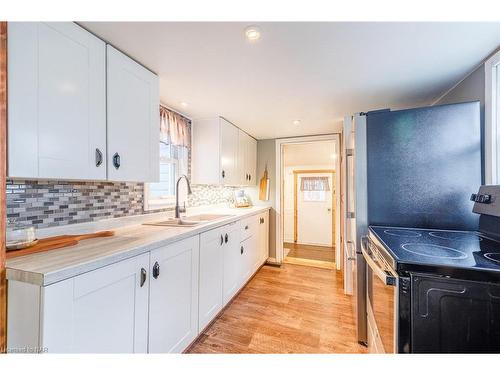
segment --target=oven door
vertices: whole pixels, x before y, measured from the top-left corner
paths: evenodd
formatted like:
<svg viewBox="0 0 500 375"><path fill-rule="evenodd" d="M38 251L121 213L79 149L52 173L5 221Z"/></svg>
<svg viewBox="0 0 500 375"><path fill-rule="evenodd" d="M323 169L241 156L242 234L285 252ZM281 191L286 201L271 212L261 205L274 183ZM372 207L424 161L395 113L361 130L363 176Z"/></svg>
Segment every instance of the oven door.
<svg viewBox="0 0 500 375"><path fill-rule="evenodd" d="M398 298L398 275L391 269L373 244L369 243L367 238L363 238L361 245L362 253L367 265L367 304L368 326L368 343L369 351L373 353L397 353L397 336Z"/></svg>

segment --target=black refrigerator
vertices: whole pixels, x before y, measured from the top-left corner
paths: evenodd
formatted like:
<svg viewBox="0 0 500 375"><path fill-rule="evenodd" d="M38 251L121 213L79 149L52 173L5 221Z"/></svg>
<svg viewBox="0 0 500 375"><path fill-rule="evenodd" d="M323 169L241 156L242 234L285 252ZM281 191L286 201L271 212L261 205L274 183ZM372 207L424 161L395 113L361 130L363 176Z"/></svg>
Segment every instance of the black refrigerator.
<svg viewBox="0 0 500 375"><path fill-rule="evenodd" d="M476 191L483 182L484 166L482 151L482 128L480 120L480 102L463 103L401 110L383 110L357 114L344 120L345 166L346 171L344 244L344 266L346 276L352 273L353 291L356 302L357 331L358 341L366 343L366 264L361 253L361 238L367 235L368 225L465 230L478 230L478 216L472 213L473 203L469 200L471 193Z"/></svg>
<svg viewBox="0 0 500 375"><path fill-rule="evenodd" d="M368 224L373 225L426 228L466 230L478 230L478 216L472 213L473 204L468 198L482 183L482 158L480 112L479 102L462 103L394 111L368 112L366 116L367 164L367 198Z"/></svg>

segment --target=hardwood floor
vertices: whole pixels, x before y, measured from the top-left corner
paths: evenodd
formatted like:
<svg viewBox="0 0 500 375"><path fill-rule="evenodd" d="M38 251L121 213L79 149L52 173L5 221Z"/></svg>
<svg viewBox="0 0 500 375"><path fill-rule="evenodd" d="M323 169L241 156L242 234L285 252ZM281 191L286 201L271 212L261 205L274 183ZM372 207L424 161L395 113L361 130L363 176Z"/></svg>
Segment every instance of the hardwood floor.
<svg viewBox="0 0 500 375"><path fill-rule="evenodd" d="M352 297L343 295L341 275L335 271L287 264L281 267L263 266L255 276L223 312L189 349L187 353L365 353L367 349L357 343L355 335L355 327Z"/></svg>
<svg viewBox="0 0 500 375"><path fill-rule="evenodd" d="M335 262L335 252L333 247L317 246L311 245L307 245L292 243L284 243L284 247L291 250L286 257L300 258L304 259L324 261Z"/></svg>

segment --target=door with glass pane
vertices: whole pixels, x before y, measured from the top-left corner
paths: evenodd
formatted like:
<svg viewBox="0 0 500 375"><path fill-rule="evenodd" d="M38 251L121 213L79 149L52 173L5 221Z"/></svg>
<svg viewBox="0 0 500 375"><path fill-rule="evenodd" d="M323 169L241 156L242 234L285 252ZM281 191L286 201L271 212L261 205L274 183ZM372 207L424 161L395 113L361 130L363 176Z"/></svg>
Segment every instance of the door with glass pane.
<svg viewBox="0 0 500 375"><path fill-rule="evenodd" d="M297 204L296 208L297 224L297 243L306 244L332 247L333 239L333 209L332 172L325 173L297 173Z"/></svg>

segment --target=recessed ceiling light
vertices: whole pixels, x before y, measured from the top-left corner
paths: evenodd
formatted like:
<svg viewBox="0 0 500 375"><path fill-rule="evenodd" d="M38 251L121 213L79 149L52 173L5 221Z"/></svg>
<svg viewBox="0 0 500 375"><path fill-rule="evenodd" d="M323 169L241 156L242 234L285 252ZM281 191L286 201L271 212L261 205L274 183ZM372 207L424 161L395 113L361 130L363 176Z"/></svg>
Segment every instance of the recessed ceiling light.
<svg viewBox="0 0 500 375"><path fill-rule="evenodd" d="M183 101L184 102L180 102L180 105L185 108L188 106L188 103Z"/></svg>
<svg viewBox="0 0 500 375"><path fill-rule="evenodd" d="M245 34L248 41L254 42L260 39L261 34L259 28L255 26L248 26L245 30Z"/></svg>
<svg viewBox="0 0 500 375"><path fill-rule="evenodd" d="M301 124L301 121L299 120L295 120L292 122L294 123L292 124L297 126Z"/></svg>

